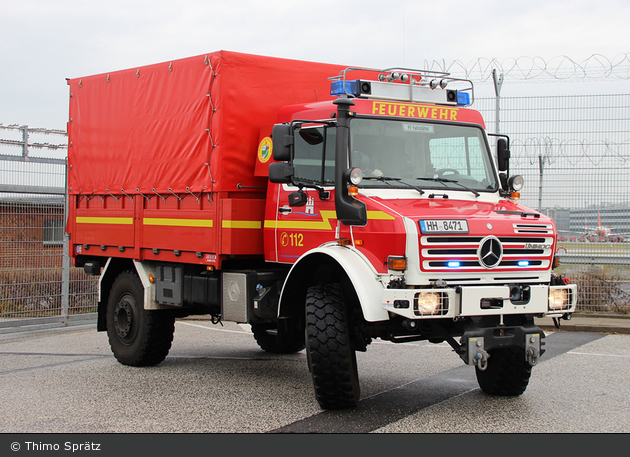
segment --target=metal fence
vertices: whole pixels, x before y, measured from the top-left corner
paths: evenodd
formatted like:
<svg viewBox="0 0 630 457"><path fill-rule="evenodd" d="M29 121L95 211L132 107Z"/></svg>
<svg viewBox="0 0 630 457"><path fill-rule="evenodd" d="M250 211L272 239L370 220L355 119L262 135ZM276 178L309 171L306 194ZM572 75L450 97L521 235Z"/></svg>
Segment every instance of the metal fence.
<svg viewBox="0 0 630 457"><path fill-rule="evenodd" d="M489 131L509 135L512 154L510 174L523 174L526 184L520 199L526 205L550 215L555 219L560 235L558 254L562 261L562 271L580 286L578 311L630 314L630 94L609 95L529 97L506 97L497 99L493 97L477 99L474 107L483 113ZM97 282L79 269L71 268L64 244L65 143L52 144L33 140L37 135L65 137L65 131L1 125L0 154L0 328L23 325L26 317L29 323L56 322L67 324L75 316L85 316L96 311Z"/></svg>
<svg viewBox="0 0 630 457"><path fill-rule="evenodd" d="M67 325L72 321L92 318L96 308L97 282L91 277L86 276L81 269L72 268L66 254L64 230L65 222L66 143L66 131L43 129L30 129L26 126L0 124L0 226L0 328L8 329L31 325ZM52 135L60 141L51 144L37 139Z"/></svg>
<svg viewBox="0 0 630 457"><path fill-rule="evenodd" d="M579 285L579 311L630 314L630 94L528 97L499 97L499 106L497 111L497 98L476 99L475 108L483 113L489 131L509 135L511 153L510 174L521 174L525 179L525 186L521 194L521 202L529 207L540 210L554 218L559 232L558 255L562 264L561 271Z"/></svg>

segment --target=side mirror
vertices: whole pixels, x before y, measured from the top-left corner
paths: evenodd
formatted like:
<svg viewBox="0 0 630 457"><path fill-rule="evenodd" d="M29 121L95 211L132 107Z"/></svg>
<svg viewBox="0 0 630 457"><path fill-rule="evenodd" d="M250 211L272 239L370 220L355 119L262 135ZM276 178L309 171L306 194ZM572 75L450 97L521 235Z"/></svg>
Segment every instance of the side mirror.
<svg viewBox="0 0 630 457"><path fill-rule="evenodd" d="M273 151L273 159L277 161L291 161L291 147L293 144L293 133L291 125L287 124L275 124L272 131Z"/></svg>
<svg viewBox="0 0 630 457"><path fill-rule="evenodd" d="M499 171L507 171L509 168L510 152L508 144L505 138L499 138L497 141L497 163Z"/></svg>
<svg viewBox="0 0 630 457"><path fill-rule="evenodd" d="M294 172L294 168L289 164L285 162L274 162L269 165L268 174L269 172L269 181L273 183L291 183ZM274 149L275 152L275 146Z"/></svg>

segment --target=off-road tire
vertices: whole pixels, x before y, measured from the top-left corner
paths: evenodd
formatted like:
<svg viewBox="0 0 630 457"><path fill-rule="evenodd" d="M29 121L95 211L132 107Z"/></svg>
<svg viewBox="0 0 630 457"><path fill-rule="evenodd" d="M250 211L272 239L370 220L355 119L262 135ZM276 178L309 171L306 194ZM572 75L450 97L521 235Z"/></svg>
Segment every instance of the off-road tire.
<svg viewBox="0 0 630 457"><path fill-rule="evenodd" d="M523 348L508 347L494 349L489 351L488 365L485 371L479 370L476 366L476 374L479 385L483 392L490 395L499 396L517 396L522 394L527 388L531 374L532 367L526 360Z"/></svg>
<svg viewBox="0 0 630 457"><path fill-rule="evenodd" d="M106 314L107 330L110 346L115 357L122 364L132 366L150 366L158 364L164 360L170 349L173 340L175 315L167 310L148 311L144 309L144 291L141 281L135 272L125 271L116 278L112 286L109 297Z"/></svg>
<svg viewBox="0 0 630 457"><path fill-rule="evenodd" d="M299 352L305 348L305 340L303 334L303 332L292 338L279 339L278 334L279 329L278 329L272 324L262 324L251 324L251 328L255 339L260 348L269 353L284 354L290 354Z"/></svg>
<svg viewBox="0 0 630 457"><path fill-rule="evenodd" d="M341 287L337 284L314 286L308 289L306 301L307 340L306 345L308 361L312 376L316 398L321 408L326 409L336 409L354 407L360 398L360 390L355 351L351 345L347 312Z"/></svg>

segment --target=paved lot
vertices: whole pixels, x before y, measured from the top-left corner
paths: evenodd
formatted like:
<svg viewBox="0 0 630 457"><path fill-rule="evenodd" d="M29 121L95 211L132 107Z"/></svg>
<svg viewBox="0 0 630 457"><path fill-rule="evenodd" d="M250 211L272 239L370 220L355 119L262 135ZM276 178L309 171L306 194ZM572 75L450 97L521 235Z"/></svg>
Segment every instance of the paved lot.
<svg viewBox="0 0 630 457"><path fill-rule="evenodd" d="M534 369L528 390L519 398L493 398L478 390L473 369L463 364L448 345L422 342L398 345L377 341L357 356L363 397L355 410L323 413L315 401L304 353L278 356L260 351L247 327L234 324L214 325L206 321L178 321L172 350L166 360L155 368L122 367L111 355L106 334L96 332L93 326L38 332L0 335L0 433L165 433L178 432L245 433L285 432L364 433L506 433L605 433L630 432L630 335L575 332L547 332L547 352Z"/></svg>

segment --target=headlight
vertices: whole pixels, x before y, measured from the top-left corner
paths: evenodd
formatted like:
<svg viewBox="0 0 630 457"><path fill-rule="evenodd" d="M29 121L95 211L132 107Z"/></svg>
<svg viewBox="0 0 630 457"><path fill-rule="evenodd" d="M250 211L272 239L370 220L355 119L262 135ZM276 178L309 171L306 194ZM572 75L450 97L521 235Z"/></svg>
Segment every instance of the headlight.
<svg viewBox="0 0 630 457"><path fill-rule="evenodd" d="M524 178L520 175L515 175L510 178L508 182L509 186L511 190L516 192L520 192L523 187L524 183Z"/></svg>
<svg viewBox="0 0 630 457"><path fill-rule="evenodd" d="M362 182L363 176L362 170L359 168L353 168L346 170L345 174L346 174L345 178L348 183L352 185L357 186Z"/></svg>
<svg viewBox="0 0 630 457"><path fill-rule="evenodd" d="M549 289L549 310L560 310L569 306L569 294L567 289Z"/></svg>
<svg viewBox="0 0 630 457"><path fill-rule="evenodd" d="M441 294L434 292L421 292L414 295L414 313L417 315L426 315L437 314L446 311L444 304L446 300L442 300Z"/></svg>

